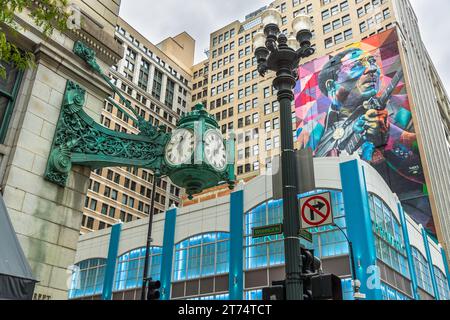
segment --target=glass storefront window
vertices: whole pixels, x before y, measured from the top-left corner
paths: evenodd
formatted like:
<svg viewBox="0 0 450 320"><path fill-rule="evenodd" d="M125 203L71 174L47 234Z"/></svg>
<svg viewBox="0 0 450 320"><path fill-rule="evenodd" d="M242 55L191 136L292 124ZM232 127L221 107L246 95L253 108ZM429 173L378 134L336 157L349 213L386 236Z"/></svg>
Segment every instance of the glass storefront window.
<svg viewBox="0 0 450 320"><path fill-rule="evenodd" d="M384 283L381 283L381 287L382 297L383 300L391 300L398 301L411 300L410 298L405 295L401 293L389 286Z"/></svg>
<svg viewBox="0 0 450 320"><path fill-rule="evenodd" d="M434 270L435 276L440 298L440 300L448 300L450 299L450 295L448 283L447 279L443 272L438 268L434 265Z"/></svg>
<svg viewBox="0 0 450 320"><path fill-rule="evenodd" d="M218 274L227 273L229 268L229 233L209 233L194 236L181 242L176 245L173 274L173 281L178 281L208 276Z"/></svg>
<svg viewBox="0 0 450 320"><path fill-rule="evenodd" d="M412 254L414 261L414 265L419 288L420 287L427 292L432 295L434 295L432 285L431 278L431 274L429 268L428 263L426 259L420 252L417 248L411 247Z"/></svg>
<svg viewBox="0 0 450 320"><path fill-rule="evenodd" d="M144 263L146 248L139 248L124 254L118 258L114 283L114 291L118 291L123 290L140 287L143 281L142 277L144 268ZM162 255L162 247L150 247L149 271L149 275L152 279L157 280L160 278L161 263Z"/></svg>
<svg viewBox="0 0 450 320"><path fill-rule="evenodd" d="M245 291L244 294L244 300L262 300L262 289L257 289L259 290L255 290Z"/></svg>
<svg viewBox="0 0 450 320"><path fill-rule="evenodd" d="M72 299L87 296L97 295L102 293L106 264L106 259L102 259L92 259L83 261L75 265L72 275L71 283L71 287L69 291L69 299Z"/></svg>
<svg viewBox="0 0 450 320"><path fill-rule="evenodd" d="M375 237L377 257L386 264L409 279L410 277L404 239L400 223L389 208L381 199L374 195L369 195L369 204L373 225L373 229Z"/></svg>
<svg viewBox="0 0 450 320"><path fill-rule="evenodd" d="M245 217L245 246L244 250L245 262L245 270L249 270L259 268L284 264L284 239L283 235L273 236L262 238L252 238L252 229L258 227L282 223L283 219L283 204L282 200L273 200L262 204L248 212ZM348 243L341 231L332 226L313 228L309 230L313 235L313 244L301 239L301 244L308 248L315 250L315 255L321 258L348 254ZM341 227L345 233L346 231L345 212L342 192L336 191L319 190L299 196L299 198L325 192L330 192L331 194L335 223Z"/></svg>

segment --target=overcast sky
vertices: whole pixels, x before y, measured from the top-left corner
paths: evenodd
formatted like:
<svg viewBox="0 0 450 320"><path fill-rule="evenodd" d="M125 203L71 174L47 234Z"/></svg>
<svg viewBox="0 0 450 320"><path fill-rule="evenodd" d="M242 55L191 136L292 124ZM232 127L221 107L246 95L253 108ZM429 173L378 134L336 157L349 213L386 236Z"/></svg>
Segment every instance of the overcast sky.
<svg viewBox="0 0 450 320"><path fill-rule="evenodd" d="M133 27L155 44L168 37L176 35L184 31L188 32L196 41L196 62L199 62L205 58L203 51L209 47L209 37L210 33L236 20L242 21L246 15L271 2L270 0L167 0L160 1L148 0L122 0L120 15ZM450 92L450 38L450 19L448 15L450 11L450 0L410 0L417 14L423 39L446 87L449 94Z"/></svg>

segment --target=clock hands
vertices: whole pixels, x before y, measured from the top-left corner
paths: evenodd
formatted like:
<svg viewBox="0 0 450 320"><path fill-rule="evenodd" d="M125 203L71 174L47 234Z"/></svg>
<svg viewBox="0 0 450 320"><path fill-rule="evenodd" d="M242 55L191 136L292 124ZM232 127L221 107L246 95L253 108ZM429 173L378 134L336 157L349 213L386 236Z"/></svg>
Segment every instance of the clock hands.
<svg viewBox="0 0 450 320"><path fill-rule="evenodd" d="M182 158L183 148L185 139L183 134L182 136L181 134L181 139L179 143L178 144L177 149L180 159Z"/></svg>

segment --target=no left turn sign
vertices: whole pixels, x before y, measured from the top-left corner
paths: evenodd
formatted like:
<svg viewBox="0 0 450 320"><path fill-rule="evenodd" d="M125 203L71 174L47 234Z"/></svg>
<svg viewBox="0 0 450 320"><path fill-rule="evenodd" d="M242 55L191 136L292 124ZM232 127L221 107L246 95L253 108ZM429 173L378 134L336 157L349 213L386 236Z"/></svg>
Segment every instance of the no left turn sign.
<svg viewBox="0 0 450 320"><path fill-rule="evenodd" d="M301 216L301 228L303 229L319 227L328 225L332 225L334 223L331 202L331 197L330 193L326 193L303 198L300 200Z"/></svg>

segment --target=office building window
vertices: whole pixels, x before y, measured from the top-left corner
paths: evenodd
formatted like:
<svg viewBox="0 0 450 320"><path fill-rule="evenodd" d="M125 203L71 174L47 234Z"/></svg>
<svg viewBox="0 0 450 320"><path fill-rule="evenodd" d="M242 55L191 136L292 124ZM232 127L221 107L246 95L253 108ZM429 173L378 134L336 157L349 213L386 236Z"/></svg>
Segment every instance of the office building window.
<svg viewBox="0 0 450 320"><path fill-rule="evenodd" d="M174 95L175 87L175 82L171 81L173 80L168 79L167 82L166 91L165 104L170 108L174 107L173 106Z"/></svg>
<svg viewBox="0 0 450 320"><path fill-rule="evenodd" d="M140 69L138 82L138 86L145 91L147 90L149 77L150 65L147 61L143 60L142 59Z"/></svg>
<svg viewBox="0 0 450 320"><path fill-rule="evenodd" d="M152 95L157 99L159 100L161 98L162 82L163 74L160 70L156 69L155 69L153 85L152 91Z"/></svg>

